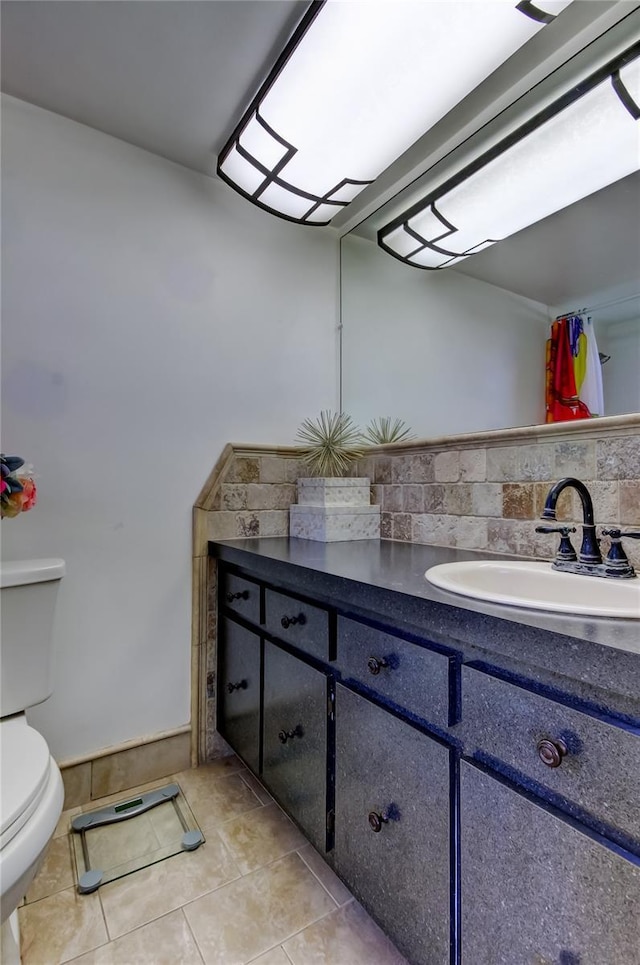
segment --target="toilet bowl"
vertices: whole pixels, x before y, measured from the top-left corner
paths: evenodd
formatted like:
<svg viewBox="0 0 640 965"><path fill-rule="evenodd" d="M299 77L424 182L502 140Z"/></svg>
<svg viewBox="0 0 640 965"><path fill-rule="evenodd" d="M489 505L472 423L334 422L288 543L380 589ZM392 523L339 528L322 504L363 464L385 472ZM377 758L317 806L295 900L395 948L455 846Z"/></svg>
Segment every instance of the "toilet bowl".
<svg viewBox="0 0 640 965"><path fill-rule="evenodd" d="M16 908L26 893L42 862L62 811L64 794L60 771L52 757L44 737L27 722L25 710L49 698L53 688L52 655L52 629L58 588L65 571L64 561L57 559L2 562L0 569L2 648L0 652L0 894L1 948L3 965L11 965L20 961Z"/></svg>
<svg viewBox="0 0 640 965"><path fill-rule="evenodd" d="M28 724L24 713L0 720L1 783L0 788L0 916L3 923L22 899L39 868L62 811L64 794L61 774L43 737Z"/></svg>

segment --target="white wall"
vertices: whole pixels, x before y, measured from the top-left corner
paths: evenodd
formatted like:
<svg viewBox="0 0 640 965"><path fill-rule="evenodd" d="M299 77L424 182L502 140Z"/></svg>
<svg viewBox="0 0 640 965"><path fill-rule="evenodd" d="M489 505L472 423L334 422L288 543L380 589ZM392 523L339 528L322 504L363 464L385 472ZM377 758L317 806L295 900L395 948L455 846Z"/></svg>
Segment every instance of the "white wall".
<svg viewBox="0 0 640 965"><path fill-rule="evenodd" d="M342 241L343 407L360 425L382 415L406 420L420 438L540 423L544 420L545 349L548 327L546 306L453 271L427 272L403 265L372 242L351 235Z"/></svg>
<svg viewBox="0 0 640 965"><path fill-rule="evenodd" d="M640 411L640 316L602 327L597 337L599 350L610 357L602 368L605 412L608 416Z"/></svg>
<svg viewBox="0 0 640 965"><path fill-rule="evenodd" d="M334 232L291 225L258 210L215 179L203 177L111 137L7 96L3 101L3 451L20 454L36 466L40 505L26 515L2 523L4 558L62 556L68 563L56 623L56 684L54 696L30 713L59 760L182 725L189 720L191 505L226 441L291 444L301 419L337 404L337 242Z"/></svg>

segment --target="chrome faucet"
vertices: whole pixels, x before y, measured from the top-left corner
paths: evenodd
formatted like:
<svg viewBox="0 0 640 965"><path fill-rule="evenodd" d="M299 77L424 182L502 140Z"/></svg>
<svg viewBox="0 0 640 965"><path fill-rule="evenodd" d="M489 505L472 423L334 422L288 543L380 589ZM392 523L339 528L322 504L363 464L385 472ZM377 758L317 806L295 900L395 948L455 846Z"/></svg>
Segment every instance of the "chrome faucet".
<svg viewBox="0 0 640 965"><path fill-rule="evenodd" d="M569 572L599 577L632 578L636 576L633 566L629 562L620 541L622 537L640 538L640 532L629 532L623 533L618 529L603 529L602 534L611 538L609 551L604 562L601 554L594 521L594 514L592 498L585 484L573 477L565 477L551 487L547 495L541 519L556 520L556 506L559 495L567 488L573 488L578 494L581 500L583 515L583 530L581 547L577 556L571 543L569 532L575 532L575 527L563 526L554 527L536 526L536 532L543 533L559 532L561 537L560 545L552 568Z"/></svg>

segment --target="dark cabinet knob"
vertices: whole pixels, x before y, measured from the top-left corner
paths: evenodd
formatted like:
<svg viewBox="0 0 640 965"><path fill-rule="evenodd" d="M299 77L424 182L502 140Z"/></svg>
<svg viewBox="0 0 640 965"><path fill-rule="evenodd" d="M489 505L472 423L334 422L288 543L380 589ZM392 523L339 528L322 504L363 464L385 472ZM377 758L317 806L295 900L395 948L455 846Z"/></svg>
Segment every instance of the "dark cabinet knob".
<svg viewBox="0 0 640 965"><path fill-rule="evenodd" d="M245 678L235 683L231 682L227 683L227 690L229 694L230 694L237 690L242 690L247 689L248 684Z"/></svg>
<svg viewBox="0 0 640 965"><path fill-rule="evenodd" d="M297 725L294 729L288 731L282 730L278 733L278 739L282 744L286 744L288 740L292 739L296 737L303 737L303 732L301 726Z"/></svg>
<svg viewBox="0 0 640 965"><path fill-rule="evenodd" d="M377 833L381 831L384 824L388 822L389 819L387 814L373 811L368 814L368 820L371 830Z"/></svg>
<svg viewBox="0 0 640 965"><path fill-rule="evenodd" d="M234 592L227 592L226 597L227 602L230 603L240 599L245 600L249 599L249 591L245 589L246 590Z"/></svg>
<svg viewBox="0 0 640 965"><path fill-rule="evenodd" d="M541 739L537 745L537 749L540 760L547 766L553 768L559 767L564 757L567 753L567 745L560 739L553 740L547 739Z"/></svg>
<svg viewBox="0 0 640 965"><path fill-rule="evenodd" d="M386 658L379 658L372 656L368 659L367 665L369 672L373 675L379 675L381 668L387 668L389 664Z"/></svg>
<svg viewBox="0 0 640 965"><path fill-rule="evenodd" d="M284 629L287 629L291 626L299 625L301 626L306 623L306 618L303 612L295 616L290 617L285 615L281 619L281 624Z"/></svg>

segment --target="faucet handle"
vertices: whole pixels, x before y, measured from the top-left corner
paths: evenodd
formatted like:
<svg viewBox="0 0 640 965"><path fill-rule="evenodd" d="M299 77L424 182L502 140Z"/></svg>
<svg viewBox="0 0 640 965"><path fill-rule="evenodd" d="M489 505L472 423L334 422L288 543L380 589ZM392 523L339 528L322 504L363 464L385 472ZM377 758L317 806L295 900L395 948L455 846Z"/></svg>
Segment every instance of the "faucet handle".
<svg viewBox="0 0 640 965"><path fill-rule="evenodd" d="M559 547L556 556L556 561L572 562L577 560L577 556L568 534L576 532L576 527L562 526L542 526L540 525L535 527L535 532L547 534L559 533L561 537Z"/></svg>
<svg viewBox="0 0 640 965"><path fill-rule="evenodd" d="M576 527L560 526L553 527L549 526L536 526L535 531L538 533L552 534L550 533L560 533L564 537L568 537L569 533L576 533Z"/></svg>
<svg viewBox="0 0 640 965"><path fill-rule="evenodd" d="M626 578L635 576L635 571L633 567L629 562L621 542L621 538L629 538L640 539L640 531L632 531L624 532L618 528L602 529L602 534L611 538L610 547L605 562L607 575Z"/></svg>

